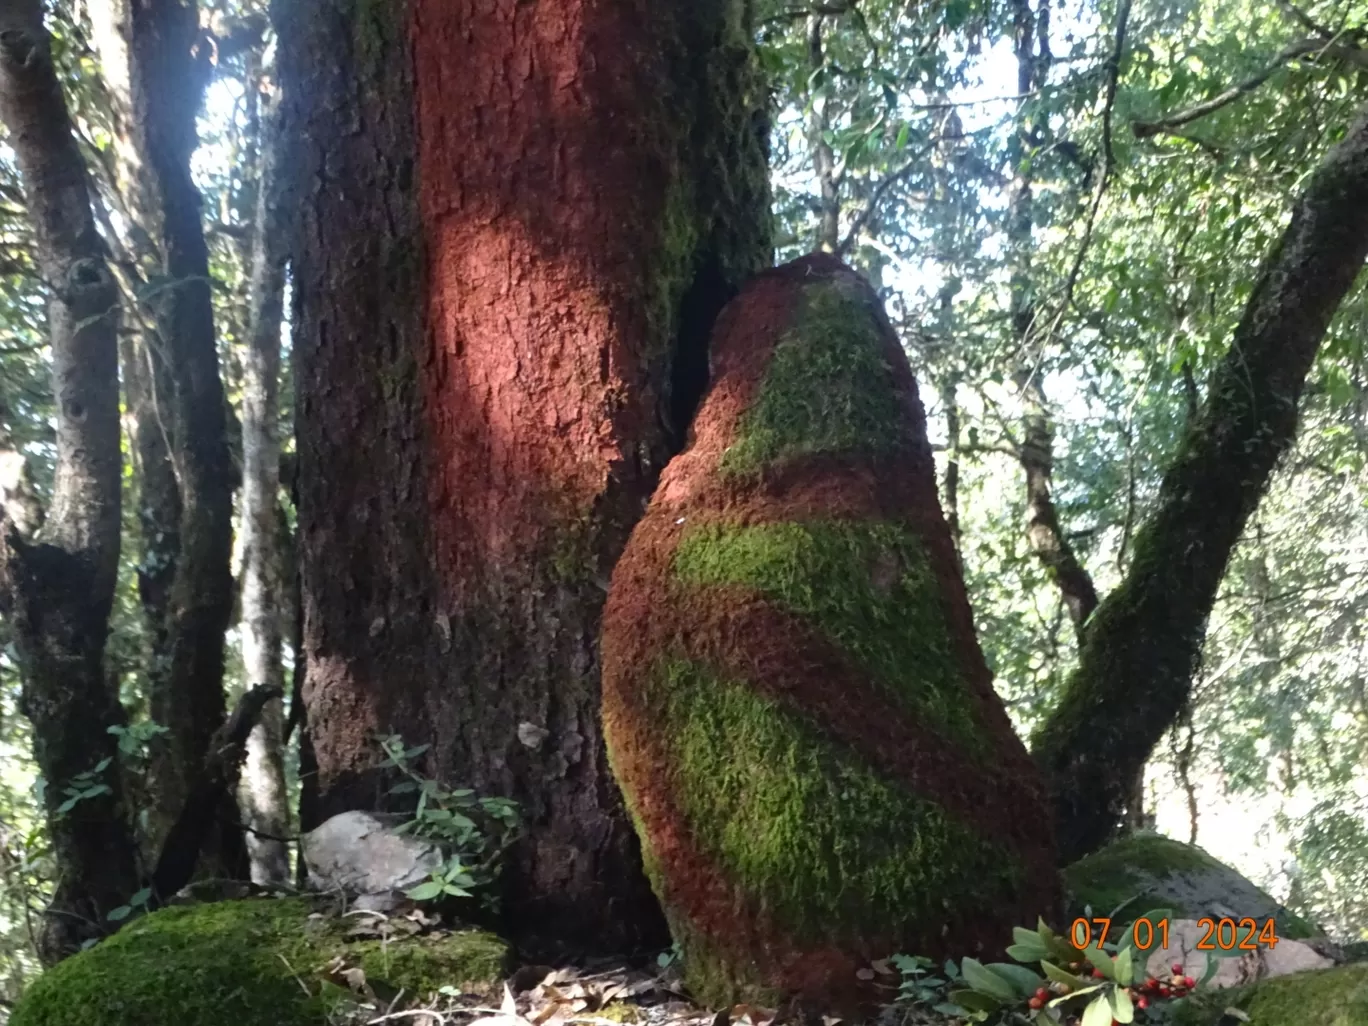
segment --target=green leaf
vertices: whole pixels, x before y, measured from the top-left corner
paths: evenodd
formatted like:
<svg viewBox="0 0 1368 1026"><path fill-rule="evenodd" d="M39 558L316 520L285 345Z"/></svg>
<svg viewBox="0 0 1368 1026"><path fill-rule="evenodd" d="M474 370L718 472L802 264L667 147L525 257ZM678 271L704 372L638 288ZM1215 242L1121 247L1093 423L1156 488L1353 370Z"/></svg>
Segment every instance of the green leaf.
<svg viewBox="0 0 1368 1026"><path fill-rule="evenodd" d="M1134 979L1135 966L1133 950L1128 944L1118 952L1115 960L1116 982L1123 987L1127 987L1131 985Z"/></svg>
<svg viewBox="0 0 1368 1026"><path fill-rule="evenodd" d="M1042 960L1040 964L1047 978L1053 982L1064 984L1076 991L1089 985L1087 981L1047 961Z"/></svg>
<svg viewBox="0 0 1368 1026"><path fill-rule="evenodd" d="M136 892L130 900L130 905L135 906L141 906L146 905L151 896L151 888L145 887Z"/></svg>
<svg viewBox="0 0 1368 1026"><path fill-rule="evenodd" d="M108 921L118 922L124 920L131 914L132 910L131 906L127 905L123 905L110 910L107 914Z"/></svg>
<svg viewBox="0 0 1368 1026"><path fill-rule="evenodd" d="M995 1012L1004 1003L989 995L976 990L954 990L947 995L948 999L967 1011Z"/></svg>
<svg viewBox="0 0 1368 1026"><path fill-rule="evenodd" d="M1115 981L1117 977L1115 964L1111 956L1096 945L1083 950L1082 952L1087 961L1095 968L1101 972L1106 979Z"/></svg>
<svg viewBox="0 0 1368 1026"><path fill-rule="evenodd" d="M1111 1017L1121 1024L1130 1024L1134 1018L1134 1008L1128 991L1117 987L1110 995L1111 1007Z"/></svg>
<svg viewBox="0 0 1368 1026"><path fill-rule="evenodd" d="M420 884L406 891L406 896L415 901L425 901L434 899L442 894L446 885L442 880L431 880Z"/></svg>
<svg viewBox="0 0 1368 1026"><path fill-rule="evenodd" d="M1081 1026L1110 1026L1113 1018L1111 1004L1105 994L1099 994L1089 1003L1082 1017Z"/></svg>
<svg viewBox="0 0 1368 1026"><path fill-rule="evenodd" d="M1042 977L1023 966L1006 963L991 963L984 967L1012 985L1021 997L1029 998L1043 983Z"/></svg>
<svg viewBox="0 0 1368 1026"><path fill-rule="evenodd" d="M976 991L991 996L1001 1002L1011 1002L1016 996L1012 985L1006 980L990 971L975 959L967 957L960 963L965 982Z"/></svg>

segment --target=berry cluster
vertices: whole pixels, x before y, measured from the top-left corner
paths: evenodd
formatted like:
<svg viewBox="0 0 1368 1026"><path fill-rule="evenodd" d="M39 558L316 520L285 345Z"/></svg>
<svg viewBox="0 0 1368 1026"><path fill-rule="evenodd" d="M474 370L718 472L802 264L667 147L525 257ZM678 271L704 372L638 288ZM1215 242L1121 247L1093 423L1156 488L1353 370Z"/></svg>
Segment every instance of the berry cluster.
<svg viewBox="0 0 1368 1026"><path fill-rule="evenodd" d="M1184 973L1183 963L1173 963L1171 967L1173 974L1166 982L1152 976L1137 986L1125 988L1137 1009L1145 1010L1154 999L1171 999L1185 997L1196 988L1196 979ZM1054 983L1047 987L1041 986L1027 1002L1032 1011L1042 1009L1054 997L1068 994L1071 990L1067 984ZM1105 974L1095 968L1090 972L1093 979L1105 979ZM1068 967L1077 973L1083 969L1082 963L1075 962ZM1113 1020L1113 1026L1120 1026Z"/></svg>

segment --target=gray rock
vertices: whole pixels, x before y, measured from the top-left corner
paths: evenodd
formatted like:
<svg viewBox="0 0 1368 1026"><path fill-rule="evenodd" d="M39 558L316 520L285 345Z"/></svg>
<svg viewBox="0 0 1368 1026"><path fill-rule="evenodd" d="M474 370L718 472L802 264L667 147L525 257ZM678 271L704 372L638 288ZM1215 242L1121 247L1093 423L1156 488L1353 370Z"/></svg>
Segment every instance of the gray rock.
<svg viewBox="0 0 1368 1026"><path fill-rule="evenodd" d="M402 822L399 818L352 810L336 815L302 837L302 851L307 867L311 886L322 891L341 891L353 896L375 896L404 891L427 879L444 862L438 844L396 832L396 827Z"/></svg>

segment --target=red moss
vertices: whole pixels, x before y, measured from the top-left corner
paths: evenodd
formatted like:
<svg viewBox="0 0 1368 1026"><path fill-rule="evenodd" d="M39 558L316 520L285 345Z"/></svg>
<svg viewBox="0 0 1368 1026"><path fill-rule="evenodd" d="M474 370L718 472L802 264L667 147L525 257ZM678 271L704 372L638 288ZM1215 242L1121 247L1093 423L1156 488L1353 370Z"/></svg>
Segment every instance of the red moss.
<svg viewBox="0 0 1368 1026"><path fill-rule="evenodd" d="M979 648L958 564L939 505L923 412L906 356L865 285L900 411L891 446L792 459L752 475L723 475L720 465L761 385L777 343L793 320L805 283L841 278L849 288L855 276L835 259L816 255L759 276L724 312L713 335L713 384L695 420L690 447L670 464L615 570L604 620L604 725L617 774L659 869L657 886L672 917L707 939L707 944L782 993L826 1003L854 1001L862 992L854 971L870 959L898 949L936 955L1001 950L1013 926L1052 910L1058 898L1052 844L1040 780L995 694ZM946 923L910 922L892 930L836 922L822 939L792 937L704 853L673 791L679 784L659 710L647 697L648 679L663 657L696 660L794 711L834 743L856 753L884 780L928 801L1017 859L1023 885L1015 894ZM992 758L978 767L881 690L808 620L782 610L746 587L687 585L672 575L673 558L683 534L709 524L737 527L775 523L831 520L895 522L918 537L934 575L963 689Z"/></svg>

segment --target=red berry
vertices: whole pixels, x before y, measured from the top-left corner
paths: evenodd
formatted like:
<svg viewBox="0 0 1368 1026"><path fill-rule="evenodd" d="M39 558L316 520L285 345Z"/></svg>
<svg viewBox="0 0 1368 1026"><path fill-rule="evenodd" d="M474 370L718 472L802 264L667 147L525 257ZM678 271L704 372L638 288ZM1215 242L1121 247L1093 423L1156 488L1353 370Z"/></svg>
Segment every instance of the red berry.
<svg viewBox="0 0 1368 1026"><path fill-rule="evenodd" d="M1039 987L1034 996L1044 1001L1048 999L1049 995L1048 989L1044 987Z"/></svg>
<svg viewBox="0 0 1368 1026"><path fill-rule="evenodd" d="M1158 989L1160 997L1168 998L1172 992L1169 987L1161 984Z"/></svg>
<svg viewBox="0 0 1368 1026"><path fill-rule="evenodd" d="M1182 974L1184 967L1183 963L1179 962L1174 962L1171 967L1173 974Z"/></svg>
<svg viewBox="0 0 1368 1026"><path fill-rule="evenodd" d="M1104 973L1100 969L1094 968L1092 971L1092 977L1098 979L1104 978Z"/></svg>
<svg viewBox="0 0 1368 1026"><path fill-rule="evenodd" d="M1144 986L1145 989L1153 990L1159 988L1159 982L1156 978L1151 976L1146 979Z"/></svg>
<svg viewBox="0 0 1368 1026"><path fill-rule="evenodd" d="M1148 1008L1148 997L1142 996L1135 1001L1137 1007L1142 1010Z"/></svg>
<svg viewBox="0 0 1368 1026"><path fill-rule="evenodd" d="M1196 982L1193 976L1183 976L1182 982L1185 987L1190 989L1196 986Z"/></svg>
<svg viewBox="0 0 1368 1026"><path fill-rule="evenodd" d="M1045 1000L1037 995L1029 999L1028 1004L1031 1009L1041 1009L1045 1004Z"/></svg>

